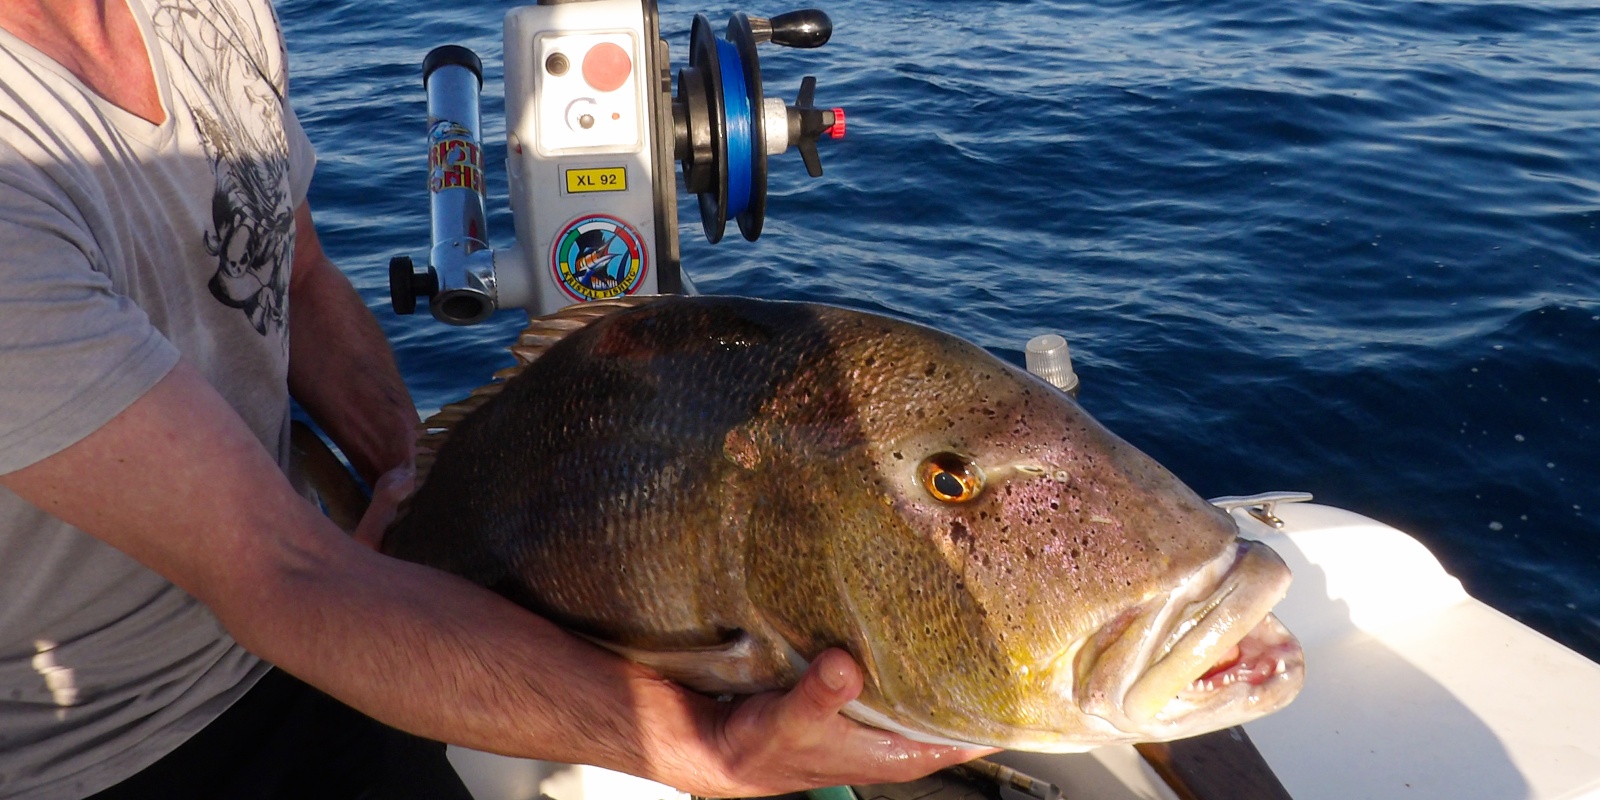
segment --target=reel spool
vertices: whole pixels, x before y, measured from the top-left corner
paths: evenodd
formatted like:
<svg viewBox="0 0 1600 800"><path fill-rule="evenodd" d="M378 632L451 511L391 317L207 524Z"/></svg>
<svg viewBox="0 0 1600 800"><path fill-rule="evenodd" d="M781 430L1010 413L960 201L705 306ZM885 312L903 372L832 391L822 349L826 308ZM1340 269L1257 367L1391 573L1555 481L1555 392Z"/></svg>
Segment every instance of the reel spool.
<svg viewBox="0 0 1600 800"><path fill-rule="evenodd" d="M816 48L826 43L832 34L831 20L821 10L805 9L766 19L752 18L740 11L730 18L724 39L717 39L705 15L696 15L692 25L689 66L678 72L678 94L672 103L676 158L682 165L685 189L697 195L704 233L712 244L721 240L729 217L734 218L746 240L755 241L761 234L766 208L768 156L784 153L791 145L799 149L812 178L823 174L815 143L825 133L836 139L845 136L844 109L820 109L813 107L816 79L806 75L794 106L765 98L756 46L766 40L785 47Z"/></svg>

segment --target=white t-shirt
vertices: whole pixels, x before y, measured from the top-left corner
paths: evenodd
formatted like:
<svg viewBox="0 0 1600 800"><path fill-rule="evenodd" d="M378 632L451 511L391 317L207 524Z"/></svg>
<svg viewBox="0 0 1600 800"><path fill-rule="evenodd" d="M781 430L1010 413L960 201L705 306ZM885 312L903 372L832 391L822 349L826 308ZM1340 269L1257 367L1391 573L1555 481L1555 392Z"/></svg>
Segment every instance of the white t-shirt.
<svg viewBox="0 0 1600 800"><path fill-rule="evenodd" d="M183 357L197 365L282 465L288 461L287 307L295 209L304 200L314 163L312 149L287 102L286 56L268 0L127 0L144 35L166 119L155 125L100 98L54 61L0 30L0 474L23 468L80 440L138 399ZM0 487L0 797L81 796L107 787L163 757L231 705L267 668L228 637L211 613L190 596L116 550L58 521Z"/></svg>

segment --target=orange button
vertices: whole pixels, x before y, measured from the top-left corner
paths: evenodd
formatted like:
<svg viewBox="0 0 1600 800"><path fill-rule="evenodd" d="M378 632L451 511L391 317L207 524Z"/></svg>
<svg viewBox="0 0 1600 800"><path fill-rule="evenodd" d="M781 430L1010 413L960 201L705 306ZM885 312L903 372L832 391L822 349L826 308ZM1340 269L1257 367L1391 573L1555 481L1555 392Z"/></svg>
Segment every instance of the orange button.
<svg viewBox="0 0 1600 800"><path fill-rule="evenodd" d="M583 58L582 72L586 83L599 92L610 92L622 87L627 81L632 72L632 61L627 51L613 43L603 42L591 48Z"/></svg>

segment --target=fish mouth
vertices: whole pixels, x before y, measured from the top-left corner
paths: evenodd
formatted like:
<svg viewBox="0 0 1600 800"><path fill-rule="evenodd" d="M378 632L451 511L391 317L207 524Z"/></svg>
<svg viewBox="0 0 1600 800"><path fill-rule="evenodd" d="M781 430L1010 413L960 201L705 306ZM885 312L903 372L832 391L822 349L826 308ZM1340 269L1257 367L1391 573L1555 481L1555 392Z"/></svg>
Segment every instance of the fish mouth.
<svg viewBox="0 0 1600 800"><path fill-rule="evenodd" d="M1129 611L1102 629L1079 654L1077 699L1085 712L1101 718L1135 740L1180 738L1235 725L1283 707L1298 693L1304 678L1304 656L1298 641L1269 611L1285 595L1292 577L1280 557L1264 544L1238 539L1234 547L1201 567L1166 597Z"/></svg>

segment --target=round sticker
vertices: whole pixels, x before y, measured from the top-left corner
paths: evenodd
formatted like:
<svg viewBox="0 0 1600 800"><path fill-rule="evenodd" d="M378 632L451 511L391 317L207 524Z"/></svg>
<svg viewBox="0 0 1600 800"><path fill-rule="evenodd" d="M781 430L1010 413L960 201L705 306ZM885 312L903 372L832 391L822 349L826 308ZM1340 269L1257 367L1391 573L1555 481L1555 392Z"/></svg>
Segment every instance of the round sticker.
<svg viewBox="0 0 1600 800"><path fill-rule="evenodd" d="M610 299L636 292L640 287L647 268L646 252L639 234L623 220L606 215L595 214L582 217L572 222L557 236L552 255L552 269L556 281L572 298L582 301Z"/></svg>

